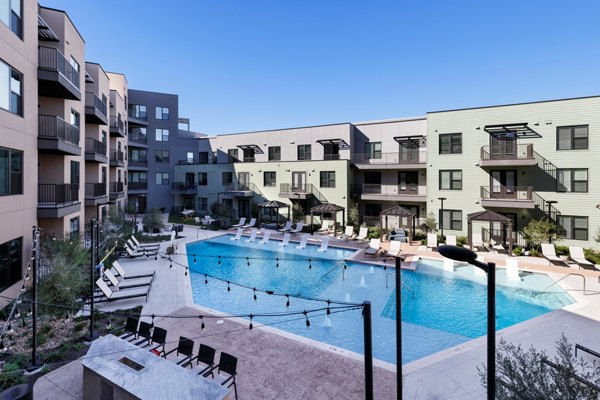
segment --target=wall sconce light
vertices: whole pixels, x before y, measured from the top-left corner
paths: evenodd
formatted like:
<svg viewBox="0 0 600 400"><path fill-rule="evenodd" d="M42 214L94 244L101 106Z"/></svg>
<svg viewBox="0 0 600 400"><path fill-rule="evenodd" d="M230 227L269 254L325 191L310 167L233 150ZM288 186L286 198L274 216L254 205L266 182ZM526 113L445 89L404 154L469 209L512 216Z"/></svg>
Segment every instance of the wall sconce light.
<svg viewBox="0 0 600 400"><path fill-rule="evenodd" d="M290 141L290 144L295 144L295 141Z"/></svg>
<svg viewBox="0 0 600 400"><path fill-rule="evenodd" d="M480 130L482 128L480 126L476 126L475 128L476 130Z"/></svg>
<svg viewBox="0 0 600 400"><path fill-rule="evenodd" d="M314 173L315 171L313 168L312 172Z"/></svg>
<svg viewBox="0 0 600 400"><path fill-rule="evenodd" d="M475 163L475 166L479 166L479 163Z"/></svg>
<svg viewBox="0 0 600 400"><path fill-rule="evenodd" d="M261 170L258 171L259 173L263 171Z"/></svg>
<svg viewBox="0 0 600 400"><path fill-rule="evenodd" d="M539 126L539 122L534 122L535 127L536 126Z"/></svg>
<svg viewBox="0 0 600 400"><path fill-rule="evenodd" d="M290 172L290 170L288 169L286 169L285 172Z"/></svg>
<svg viewBox="0 0 600 400"><path fill-rule="evenodd" d="M545 121L546 126L547 125L551 125L552 123L552 121Z"/></svg>

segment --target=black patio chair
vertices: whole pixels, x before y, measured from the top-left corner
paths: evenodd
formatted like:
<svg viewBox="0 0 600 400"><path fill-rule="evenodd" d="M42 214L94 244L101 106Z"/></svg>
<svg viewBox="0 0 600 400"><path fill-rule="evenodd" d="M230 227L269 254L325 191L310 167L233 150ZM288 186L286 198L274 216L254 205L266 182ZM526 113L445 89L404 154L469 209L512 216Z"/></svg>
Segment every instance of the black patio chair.
<svg viewBox="0 0 600 400"><path fill-rule="evenodd" d="M136 337L138 330L138 326L139 322L138 318L132 317L127 317L125 328L124 327L125 331L122 335L119 336L120 338L125 340L131 337L136 338Z"/></svg>
<svg viewBox="0 0 600 400"><path fill-rule="evenodd" d="M167 330L155 326L153 330L152 337L150 343L152 347L148 350L158 355L163 355L165 352L165 346L167 334Z"/></svg>
<svg viewBox="0 0 600 400"><path fill-rule="evenodd" d="M238 359L230 354L221 351L220 357L219 364L211 368L211 369L202 375L206 377L213 374L214 369L218 370L217 378L216 376L214 380L219 380L219 383L223 386L230 387L233 385L234 388L235 398L237 400L236 372ZM221 376L221 371L229 375L229 377Z"/></svg>
<svg viewBox="0 0 600 400"><path fill-rule="evenodd" d="M144 347L149 344L152 336L152 325L149 323L142 321L141 320L136 340L137 339L143 338L134 344L137 346L141 346Z"/></svg>
<svg viewBox="0 0 600 400"><path fill-rule="evenodd" d="M193 368L193 361L196 360L196 366L201 363L207 366L197 373L201 375L209 371L214 378L214 374L209 370L213 369L216 350L208 345L200 344L199 349L197 355L191 358L189 362L183 365L184 367L189 366Z"/></svg>
<svg viewBox="0 0 600 400"><path fill-rule="evenodd" d="M193 355L193 348L194 344L193 340L187 338L180 335L180 337L177 348L171 350L171 351L164 353L163 358L167 358L168 355L176 351L176 356L180 357L181 355L186 356L179 360L173 360L179 365L186 363L190 361Z"/></svg>

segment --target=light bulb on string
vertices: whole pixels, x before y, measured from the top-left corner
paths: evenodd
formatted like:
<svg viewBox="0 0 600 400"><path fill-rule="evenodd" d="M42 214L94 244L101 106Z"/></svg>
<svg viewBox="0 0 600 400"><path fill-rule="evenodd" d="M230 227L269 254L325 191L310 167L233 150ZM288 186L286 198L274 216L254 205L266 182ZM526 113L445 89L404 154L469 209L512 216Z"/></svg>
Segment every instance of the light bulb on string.
<svg viewBox="0 0 600 400"><path fill-rule="evenodd" d="M185 276L189 275L188 274L188 267L186 266L185 272Z"/></svg>
<svg viewBox="0 0 600 400"><path fill-rule="evenodd" d="M228 280L227 283L227 291L230 292L231 290L230 286L230 282Z"/></svg>
<svg viewBox="0 0 600 400"><path fill-rule="evenodd" d="M312 259L309 258L309 269L312 269Z"/></svg>
<svg viewBox="0 0 600 400"><path fill-rule="evenodd" d="M279 258L276 258L276 263L277 261L276 266L277 267L279 267Z"/></svg>
<svg viewBox="0 0 600 400"><path fill-rule="evenodd" d="M154 322L155 316L153 313L151 316L151 326L150 326L152 330L154 327Z"/></svg>
<svg viewBox="0 0 600 400"><path fill-rule="evenodd" d="M327 300L327 309L326 311L327 315L330 315L331 313L330 307L331 301L329 300Z"/></svg>
<svg viewBox="0 0 600 400"><path fill-rule="evenodd" d="M13 333L13 328L11 323L9 323L7 328L7 332L10 334L11 333Z"/></svg>
<svg viewBox="0 0 600 400"><path fill-rule="evenodd" d="M306 320L306 324L307 328L310 328L310 322L308 318L308 313L305 309L303 312L303 313L305 316Z"/></svg>
<svg viewBox="0 0 600 400"><path fill-rule="evenodd" d="M248 257L246 257L247 262L247 266L250 266L250 262Z"/></svg>
<svg viewBox="0 0 600 400"><path fill-rule="evenodd" d="M286 303L286 307L289 307L290 305L290 299L289 294L287 294L285 295L287 299Z"/></svg>
<svg viewBox="0 0 600 400"><path fill-rule="evenodd" d="M197 262L196 258L196 255L194 255L193 262L193 263L195 266Z"/></svg>
<svg viewBox="0 0 600 400"><path fill-rule="evenodd" d="M218 265L221 265L221 256L218 256Z"/></svg>
<svg viewBox="0 0 600 400"><path fill-rule="evenodd" d="M257 301L256 288L254 288L253 291L253 295L254 301Z"/></svg>
<svg viewBox="0 0 600 400"><path fill-rule="evenodd" d="M249 329L252 330L253 328L253 321L252 323L253 318L253 314L250 314L249 317L250 318Z"/></svg>
<svg viewBox="0 0 600 400"><path fill-rule="evenodd" d="M205 323L202 315L199 316L199 317L201 320L201 329L203 333L205 330Z"/></svg>
<svg viewBox="0 0 600 400"><path fill-rule="evenodd" d="M204 274L204 279L205 277L204 282L207 286L208 283L207 276L208 275Z"/></svg>
<svg viewBox="0 0 600 400"><path fill-rule="evenodd" d="M112 328L110 316L110 312L107 312L107 321L106 328L107 330L111 330Z"/></svg>

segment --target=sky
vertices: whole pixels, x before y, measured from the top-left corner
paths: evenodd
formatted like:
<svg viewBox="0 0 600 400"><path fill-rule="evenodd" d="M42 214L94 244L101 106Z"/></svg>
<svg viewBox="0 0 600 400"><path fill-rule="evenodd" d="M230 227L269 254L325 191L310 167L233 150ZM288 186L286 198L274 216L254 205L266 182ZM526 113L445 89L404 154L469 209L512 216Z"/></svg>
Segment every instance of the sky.
<svg viewBox="0 0 600 400"><path fill-rule="evenodd" d="M66 10L86 41L86 60L103 64L104 70L125 73L129 88L179 94L180 117L190 117L192 130L210 135L301 126L420 116L429 111L564 98L599 95L600 61L600 1L590 0L416 1L292 0L212 0L40 0L41 5Z"/></svg>

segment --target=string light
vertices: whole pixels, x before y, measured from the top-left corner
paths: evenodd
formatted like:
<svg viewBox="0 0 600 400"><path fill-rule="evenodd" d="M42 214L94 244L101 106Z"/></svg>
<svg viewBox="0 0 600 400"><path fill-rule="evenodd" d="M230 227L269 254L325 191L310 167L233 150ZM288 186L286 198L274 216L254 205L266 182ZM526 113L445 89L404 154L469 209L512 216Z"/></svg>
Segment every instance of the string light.
<svg viewBox="0 0 600 400"><path fill-rule="evenodd" d="M150 328L153 329L154 327L154 322L155 316L153 313L151 316L151 323Z"/></svg>
<svg viewBox="0 0 600 400"><path fill-rule="evenodd" d="M218 256L218 265L221 265L221 256Z"/></svg>
<svg viewBox="0 0 600 400"><path fill-rule="evenodd" d="M197 262L196 258L196 255L194 255L193 263L195 266Z"/></svg>
<svg viewBox="0 0 600 400"><path fill-rule="evenodd" d="M253 291L253 295L254 301L257 301L256 288L254 288Z"/></svg>
<svg viewBox="0 0 600 400"><path fill-rule="evenodd" d="M309 260L309 269L312 269L312 259L309 258L308 262Z"/></svg>
<svg viewBox="0 0 600 400"><path fill-rule="evenodd" d="M107 312L107 316L108 322L107 320L106 328L107 330L111 330L112 328L110 317L110 312Z"/></svg>
<svg viewBox="0 0 600 400"><path fill-rule="evenodd" d="M329 315L331 314L330 305L331 304L330 300L327 300L327 308L326 312L328 316Z"/></svg>
<svg viewBox="0 0 600 400"><path fill-rule="evenodd" d="M207 274L204 274L204 282L207 286L208 283Z"/></svg>
<svg viewBox="0 0 600 400"><path fill-rule="evenodd" d="M253 314L250 314L249 317L250 318L249 329L252 330L253 328L253 321L252 323L253 318Z"/></svg>
<svg viewBox="0 0 600 400"><path fill-rule="evenodd" d="M186 265L185 276L189 275L188 274L188 268Z"/></svg>
<svg viewBox="0 0 600 400"><path fill-rule="evenodd" d="M227 291L230 292L231 290L230 286L230 282L228 280L227 283Z"/></svg>
<svg viewBox="0 0 600 400"><path fill-rule="evenodd" d="M305 309L303 312L303 313L305 316L306 320L306 324L307 328L310 328L310 322L308 318L308 313Z"/></svg>
<svg viewBox="0 0 600 400"><path fill-rule="evenodd" d="M276 267L279 267L279 258L276 258L277 264L276 262Z"/></svg>
<svg viewBox="0 0 600 400"><path fill-rule="evenodd" d="M201 320L201 329L203 333L205 331L205 327L204 318L201 314L199 317Z"/></svg>
<svg viewBox="0 0 600 400"><path fill-rule="evenodd" d="M289 307L290 305L290 301L289 294L287 294L285 295L287 299L286 303L286 307Z"/></svg>

